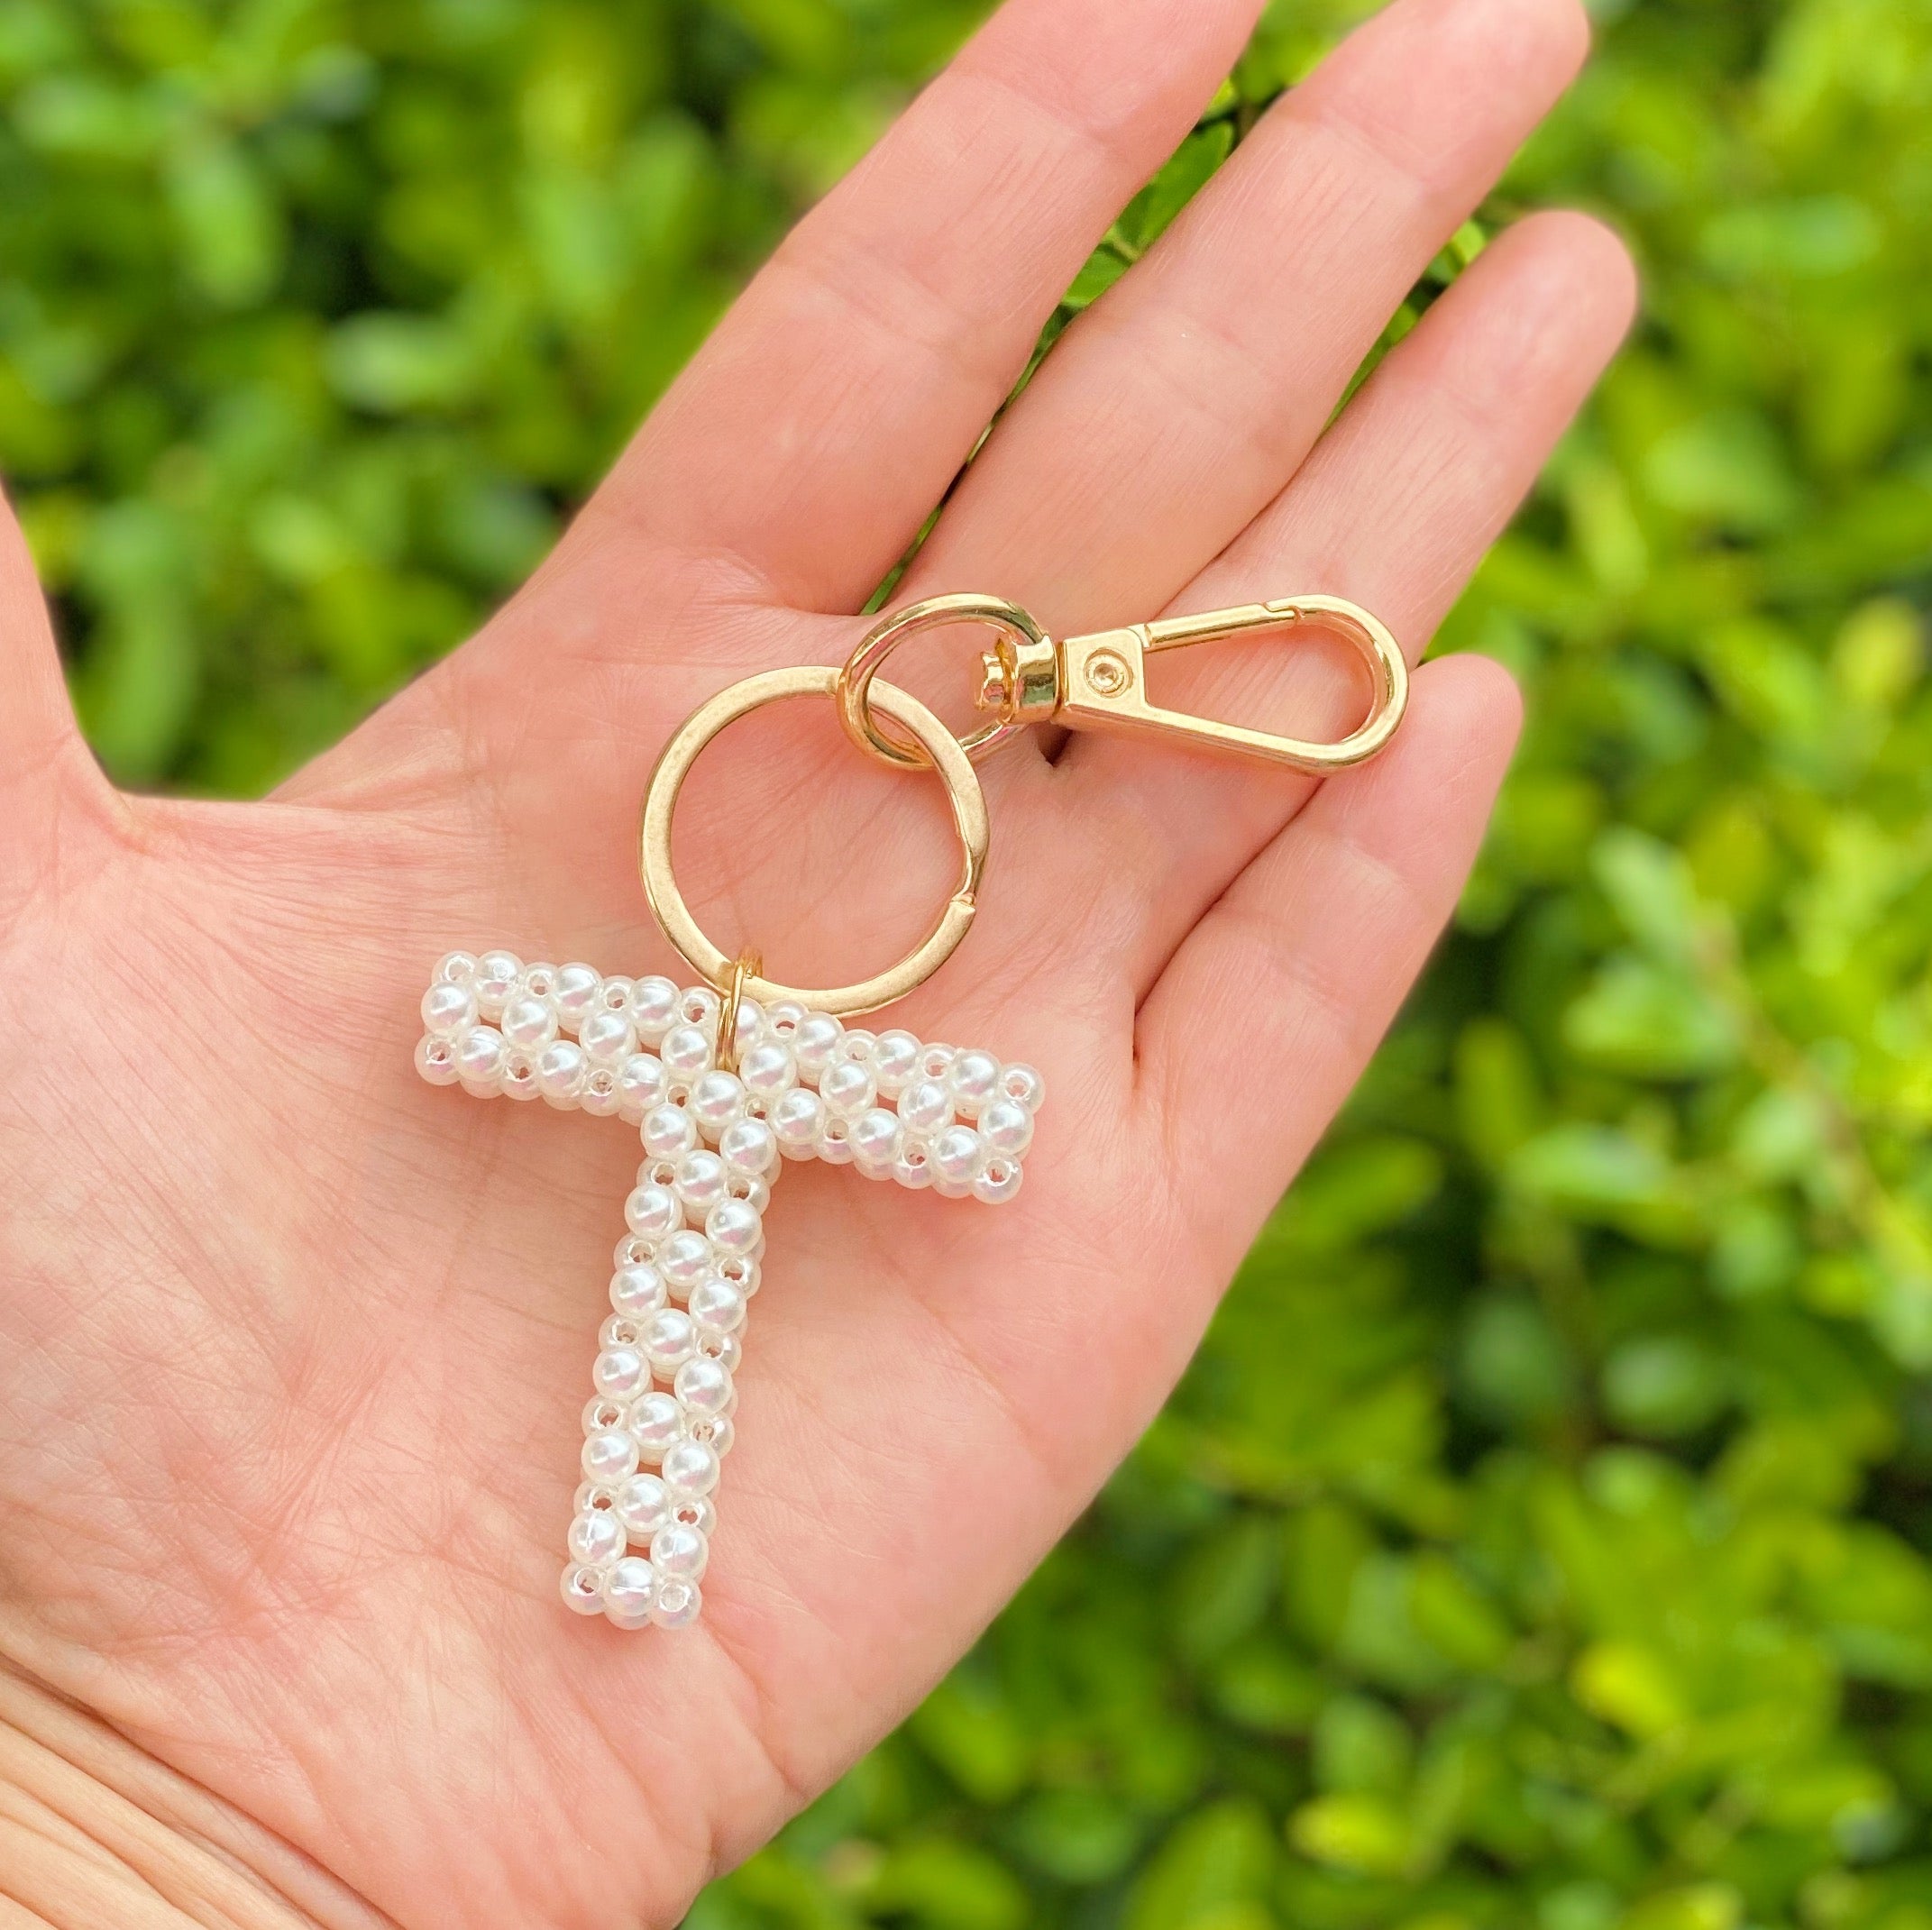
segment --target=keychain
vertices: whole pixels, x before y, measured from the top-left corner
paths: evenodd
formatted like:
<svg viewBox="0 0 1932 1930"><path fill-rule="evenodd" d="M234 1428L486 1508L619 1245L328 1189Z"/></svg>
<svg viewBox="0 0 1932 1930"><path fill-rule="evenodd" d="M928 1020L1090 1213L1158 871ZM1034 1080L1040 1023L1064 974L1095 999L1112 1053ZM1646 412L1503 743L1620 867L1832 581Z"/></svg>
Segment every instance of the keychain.
<svg viewBox="0 0 1932 1930"><path fill-rule="evenodd" d="M947 961L970 927L987 857L989 819L973 763L1033 723L1157 734L1323 774L1365 762L1388 743L1408 698L1406 662L1384 625L1345 599L1314 595L1055 641L1015 604L961 594L915 604L879 622L843 666L773 670L731 686L699 707L667 743L646 787L640 840L645 893L663 934L702 983L683 991L666 977L606 977L587 965L525 964L506 950L447 955L425 995L416 1066L428 1082L623 1119L638 1129L646 1155L626 1209L593 1373L562 1595L571 1608L627 1628L686 1626L700 1615L721 1464L735 1438L736 1375L747 1304L760 1286L769 1191L788 1158L851 1166L865 1177L997 1205L1015 1197L1045 1090L1038 1071L994 1055L843 1024L903 998ZM935 770L946 790L963 859L958 883L927 937L899 964L866 981L837 988L795 988L767 977L755 950L728 957L696 925L673 875L670 828L680 789L699 755L721 729L767 703L809 695L832 698L847 736L865 754L901 769ZM1167 649L1300 625L1340 635L1361 654L1374 680L1370 715L1354 733L1331 745L1280 737L1154 707L1146 691L1146 657ZM891 652L915 633L966 623L993 629L978 701L993 718L959 739L922 703L877 676Z"/></svg>

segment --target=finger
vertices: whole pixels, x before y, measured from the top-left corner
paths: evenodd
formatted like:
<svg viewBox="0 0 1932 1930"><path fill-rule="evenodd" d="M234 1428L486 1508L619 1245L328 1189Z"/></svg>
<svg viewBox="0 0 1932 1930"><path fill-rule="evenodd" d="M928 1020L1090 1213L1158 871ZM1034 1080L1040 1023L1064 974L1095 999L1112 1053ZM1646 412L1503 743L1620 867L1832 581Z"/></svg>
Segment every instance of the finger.
<svg viewBox="0 0 1932 1930"><path fill-rule="evenodd" d="M1167 601L1277 494L1303 459L1389 316L1572 77L1588 46L1588 24L1577 0L1400 0L1358 32L1270 113L1142 262L1070 330L975 463L921 559L913 592L993 585L1054 627L1089 628L1142 618Z"/></svg>
<svg viewBox="0 0 1932 1930"><path fill-rule="evenodd" d="M1297 819L1247 866L1175 956L1142 1006L1138 1026L1142 1142L1161 1147L1172 1198L1213 1203L1186 1230L1198 1249L1204 1279L1222 1282L1367 1064L1449 917L1476 853L1520 725L1520 700L1509 675L1488 659L1459 654L1426 667L1417 677L1410 719L1381 761L1326 784Z"/></svg>
<svg viewBox="0 0 1932 1930"><path fill-rule="evenodd" d="M1615 236L1585 216L1547 214L1525 221L1488 251L1378 369L1289 488L1177 602L1195 610L1316 589L1350 598L1377 612L1416 656L1529 487L1627 327L1635 295L1630 260ZM1107 819L1110 887L1142 912L1137 923L1113 907L1105 929L1131 933L1125 971L1139 989L1151 983L1181 936L1309 796L1310 782L1247 760L1202 757L1146 737L1076 736L1060 764L1072 816ZM1340 736L1364 714L1363 680L1345 654L1275 636L1250 645L1210 645L1158 658L1156 700L1185 711L1320 739Z"/></svg>
<svg viewBox="0 0 1932 1930"><path fill-rule="evenodd" d="M806 608L856 609L900 556L1019 375L1060 296L1119 210L1177 144L1242 47L1259 0L1011 0L855 171L788 239L646 426L588 512L592 524L613 517L680 553L729 556L775 597Z"/></svg>

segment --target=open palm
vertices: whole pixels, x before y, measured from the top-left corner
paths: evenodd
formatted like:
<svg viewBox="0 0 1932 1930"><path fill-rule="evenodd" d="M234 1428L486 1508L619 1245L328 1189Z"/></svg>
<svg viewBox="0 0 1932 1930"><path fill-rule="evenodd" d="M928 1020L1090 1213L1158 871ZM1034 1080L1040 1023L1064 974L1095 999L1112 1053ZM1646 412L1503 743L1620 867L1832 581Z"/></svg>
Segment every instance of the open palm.
<svg viewBox="0 0 1932 1930"><path fill-rule="evenodd" d="M324 1921L528 1927L664 1923L904 1714L1079 1511L1170 1388L1252 1233L1357 1075L1453 904L1513 737L1515 696L1499 671L1468 657L1428 668L1390 753L1329 785L1122 738L1024 743L984 767L995 836L981 918L963 952L890 1022L1039 1065L1050 1093L1021 1199L996 1212L806 1166L778 1191L701 1624L633 1635L565 1613L555 1585L590 1354L637 1140L622 1124L428 1090L411 1072L417 992L438 953L493 944L628 973L677 969L642 913L632 828L651 760L693 704L754 669L842 657L859 608L947 486L1097 234L1187 127L1250 31L1258 0L1014 0L764 271L534 581L473 641L265 804L233 807L116 796L78 745L25 553L10 532L4 569L4 1289L0 1296L0 1709L14 1732L145 1752L117 1783L235 1860L234 1883ZM1323 436L1329 413L1387 316L1570 75L1585 40L1574 0L1400 0L1269 116L1160 244L1070 333L977 461L904 590L1008 595L1059 633L1311 589L1358 599L1417 648L1507 515L1625 325L1631 279L1616 242L1577 216L1522 223L1436 306ZM821 706L788 705L732 731L686 792L679 865L706 928L798 983L861 976L923 928L953 867L936 785L858 759ZM1321 653L1274 645L1177 666L1172 700L1266 727L1345 725L1360 693ZM44 1843L0 1825L0 1888L46 1916Z"/></svg>

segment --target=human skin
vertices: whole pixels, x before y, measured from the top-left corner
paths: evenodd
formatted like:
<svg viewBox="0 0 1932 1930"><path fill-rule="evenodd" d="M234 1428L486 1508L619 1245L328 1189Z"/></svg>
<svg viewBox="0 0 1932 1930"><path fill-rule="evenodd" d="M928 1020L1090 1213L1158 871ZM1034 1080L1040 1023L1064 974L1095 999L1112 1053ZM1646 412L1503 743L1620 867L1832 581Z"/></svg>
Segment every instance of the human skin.
<svg viewBox="0 0 1932 1930"><path fill-rule="evenodd" d="M1060 293L1118 210L1184 134L1249 34L1258 0L1013 0L776 253L530 583L473 639L262 804L119 795L78 740L30 561L10 523L0 548L0 1925L365 1924L562 1930L667 1924L914 1706L1086 1504L1171 1389L1249 1241L1358 1075L1452 909L1515 738L1517 697L1498 667L1462 655L1422 669L1404 728L1378 762L1325 783L1150 741L1032 733L983 765L994 843L980 916L962 952L887 1021L1038 1064L1049 1093L1020 1199L996 1212L806 1166L777 1188L701 1624L632 1634L567 1613L556 1587L593 1336L636 1142L619 1124L429 1089L412 1072L417 999L439 953L490 944L621 972L679 969L643 913L632 837L651 758L696 702L755 669L840 659L865 627L856 618L998 408ZM1328 425L1386 317L1573 74L1588 38L1576 0L1397 0L1273 111L1149 255L1071 330L972 467L902 594L981 589L1019 600L1057 634L1308 590L1355 598L1419 652L1627 327L1634 277L1616 240L1580 215L1537 215L1497 241ZM862 761L819 706L789 704L736 728L706 755L680 818L679 868L705 928L800 983L874 971L929 920L954 865L935 784ZM1277 641L1164 663L1162 700L1276 728L1345 727L1360 691L1332 655ZM957 718L969 655L953 640L930 672Z"/></svg>

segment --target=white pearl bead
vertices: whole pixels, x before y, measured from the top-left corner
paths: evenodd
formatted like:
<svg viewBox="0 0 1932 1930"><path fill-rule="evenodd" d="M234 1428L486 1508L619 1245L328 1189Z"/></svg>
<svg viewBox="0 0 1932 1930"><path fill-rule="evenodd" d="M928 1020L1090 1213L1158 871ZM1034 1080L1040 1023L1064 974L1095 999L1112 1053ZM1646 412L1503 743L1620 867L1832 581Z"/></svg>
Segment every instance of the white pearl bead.
<svg viewBox="0 0 1932 1930"><path fill-rule="evenodd" d="M421 1001L421 1015L426 1028L431 1036L444 1039L457 1037L475 1024L479 1015L476 996L468 985L440 982L432 984Z"/></svg>
<svg viewBox="0 0 1932 1930"><path fill-rule="evenodd" d="M925 1139L908 1134L892 1169L892 1176L899 1185L911 1190L920 1190L931 1186L933 1180L929 1146Z"/></svg>
<svg viewBox="0 0 1932 1930"><path fill-rule="evenodd" d="M640 1329L640 1347L655 1371L667 1378L692 1355L697 1342L693 1324L687 1313L677 1307L665 1307L650 1315Z"/></svg>
<svg viewBox="0 0 1932 1930"><path fill-rule="evenodd" d="M608 1066L591 1066L586 1074L578 1102L583 1111L596 1117L616 1116L621 1111L621 1098L615 1073Z"/></svg>
<svg viewBox="0 0 1932 1930"><path fill-rule="evenodd" d="M625 1209L627 1222L636 1235L646 1239L661 1239L676 1231L683 1223L682 1205L671 1189L652 1184L637 1187L627 1199Z"/></svg>
<svg viewBox="0 0 1932 1930"><path fill-rule="evenodd" d="M704 1137L715 1141L743 1111L746 1090L737 1075L718 1070L706 1072L692 1083L689 1109Z"/></svg>
<svg viewBox="0 0 1932 1930"><path fill-rule="evenodd" d="M535 1100L541 1095L537 1079L535 1056L522 1047L509 1045L506 1047L499 1089L505 1096L520 1101Z"/></svg>
<svg viewBox="0 0 1932 1930"><path fill-rule="evenodd" d="M953 1096L944 1083L922 1076L902 1091L897 1102L897 1111L909 1131L928 1136L948 1124L953 1117Z"/></svg>
<svg viewBox="0 0 1932 1930"><path fill-rule="evenodd" d="M870 1066L876 1044L876 1034L864 1028L847 1028L835 1052L835 1059L854 1061Z"/></svg>
<svg viewBox="0 0 1932 1930"><path fill-rule="evenodd" d="M849 1136L849 1121L840 1117L828 1116L821 1125L816 1146L817 1157L826 1164L837 1166L851 1163L853 1157Z"/></svg>
<svg viewBox="0 0 1932 1930"><path fill-rule="evenodd" d="M494 1091L500 1081L506 1055L506 1045L501 1034L492 1027L478 1025L463 1034L457 1045L457 1068L465 1086Z"/></svg>
<svg viewBox="0 0 1932 1930"><path fill-rule="evenodd" d="M638 1322L627 1316L614 1312L605 1318L599 1330L598 1341L600 1349L636 1346L637 1340Z"/></svg>
<svg viewBox="0 0 1932 1930"><path fill-rule="evenodd" d="M939 1134L931 1143L931 1161L937 1185L969 1186L984 1160L984 1146L977 1131L969 1127L956 1124Z"/></svg>
<svg viewBox="0 0 1932 1930"><path fill-rule="evenodd" d="M728 1413L704 1417L691 1423L692 1438L705 1441L721 1459L729 1450L735 1441L735 1422Z"/></svg>
<svg viewBox="0 0 1932 1930"><path fill-rule="evenodd" d="M602 1485L586 1480L579 1485L572 1502L572 1514L581 1514L593 1507L602 1508L613 1505L615 1490Z"/></svg>
<svg viewBox="0 0 1932 1930"><path fill-rule="evenodd" d="M602 1577L600 1571L572 1563L563 1572L561 1582L562 1598L570 1608L580 1614L596 1614L603 1610L601 1588Z"/></svg>
<svg viewBox="0 0 1932 1930"><path fill-rule="evenodd" d="M609 1301L617 1313L632 1320L640 1320L665 1304L667 1297L666 1285L658 1270L648 1263L624 1267L613 1274L609 1288Z"/></svg>
<svg viewBox="0 0 1932 1930"><path fill-rule="evenodd" d="M627 1233L617 1242L613 1251L612 1264L614 1268L619 1269L636 1265L648 1264L654 1256L656 1241Z"/></svg>
<svg viewBox="0 0 1932 1930"><path fill-rule="evenodd" d="M922 1076L942 1082L958 1049L948 1044L933 1043L922 1047L920 1056L920 1066Z"/></svg>
<svg viewBox="0 0 1932 1930"><path fill-rule="evenodd" d="M971 1189L975 1198L988 1204L1001 1204L1013 1198L1021 1188L1022 1171L1018 1160L995 1154L973 1181Z"/></svg>
<svg viewBox="0 0 1932 1930"><path fill-rule="evenodd" d="M522 963L514 954L499 949L487 952L480 957L472 985L481 1014L488 1019L496 1017L515 992L522 975Z"/></svg>
<svg viewBox="0 0 1932 1930"><path fill-rule="evenodd" d="M458 949L445 955L439 961L432 975L435 981L469 985L472 983L477 974L479 961L475 956Z"/></svg>
<svg viewBox="0 0 1932 1930"><path fill-rule="evenodd" d="M588 1067L581 1047L573 1041L561 1038L544 1048L536 1059L536 1078L544 1099L566 1109L573 1104L581 1095Z"/></svg>
<svg viewBox="0 0 1932 1930"><path fill-rule="evenodd" d="M685 1496L677 1502L673 1518L709 1539L715 1534L718 1516L714 1500L711 1496Z"/></svg>
<svg viewBox="0 0 1932 1930"><path fill-rule="evenodd" d="M918 1075L920 1043L912 1034L902 1029L892 1029L879 1035L874 1044L871 1060L879 1092L888 1097L897 1096Z"/></svg>
<svg viewBox="0 0 1932 1930"><path fill-rule="evenodd" d="M677 1370L673 1389L691 1417L724 1413L730 1408L735 1392L734 1377L718 1362L700 1354L685 1361ZM668 1465L665 1477L668 1482L673 1478Z"/></svg>
<svg viewBox="0 0 1932 1930"><path fill-rule="evenodd" d="M709 1549L705 1535L673 1520L657 1532L651 1542L651 1562L661 1577L696 1581L700 1579L708 1564Z"/></svg>
<svg viewBox="0 0 1932 1930"><path fill-rule="evenodd" d="M1037 1113L1043 1103L1045 1095L1044 1083L1041 1075L1030 1065L1015 1062L1003 1066L998 1079L998 1089L1003 1096Z"/></svg>
<svg viewBox="0 0 1932 1930"><path fill-rule="evenodd" d="M757 1258L750 1256L726 1256L719 1261L717 1270L721 1277L738 1286L747 1301L757 1292L760 1282L761 1268Z"/></svg>
<svg viewBox="0 0 1932 1930"><path fill-rule="evenodd" d="M738 1332L721 1332L713 1328L707 1327L699 1331L699 1349L706 1358L715 1359L734 1376L742 1363L742 1338Z"/></svg>
<svg viewBox="0 0 1932 1930"><path fill-rule="evenodd" d="M659 1055L668 1072L674 1076L689 1080L709 1069L714 1061L711 1036L699 1026L680 1023L665 1034L659 1047Z"/></svg>
<svg viewBox="0 0 1932 1930"><path fill-rule="evenodd" d="M593 1009L627 1013L633 983L627 976L611 975L602 979L593 1002Z"/></svg>
<svg viewBox="0 0 1932 1930"><path fill-rule="evenodd" d="M600 1395L614 1400L629 1400L648 1388L651 1383L651 1367L635 1346L609 1347L598 1355L593 1366L593 1384Z"/></svg>
<svg viewBox="0 0 1932 1930"><path fill-rule="evenodd" d="M814 1082L831 1062L844 1031L842 1022L835 1017L820 1013L810 1013L798 1026L792 1037L792 1043L801 1076Z"/></svg>
<svg viewBox="0 0 1932 1930"><path fill-rule="evenodd" d="M708 986L687 987L679 994L678 1011L682 1022L699 1029L710 1038L716 1037L716 1023L721 1009L719 994Z"/></svg>
<svg viewBox="0 0 1932 1930"><path fill-rule="evenodd" d="M500 1029L508 1041L529 1050L539 1050L557 1036L557 1015L546 1001L536 998L524 992L512 999L503 1009Z"/></svg>
<svg viewBox="0 0 1932 1930"><path fill-rule="evenodd" d="M1025 1153L1034 1138L1035 1125L1032 1111L1016 1101L1000 1096L984 1107L978 1115L977 1127L990 1151L1017 1159Z"/></svg>
<svg viewBox="0 0 1932 1930"><path fill-rule="evenodd" d="M650 1614L652 1625L669 1630L681 1629L693 1624L701 1614L702 1596L697 1583L679 1578L667 1578L660 1582Z"/></svg>
<svg viewBox="0 0 1932 1930"><path fill-rule="evenodd" d="M763 1035L765 1027L765 1017L762 1008L750 998L741 998L737 1008L734 1043L734 1057L739 1061L755 1047Z"/></svg>
<svg viewBox="0 0 1932 1930"><path fill-rule="evenodd" d="M728 1171L758 1179L768 1174L778 1159L778 1143L772 1129L766 1120L745 1118L728 1127L719 1140L719 1154Z"/></svg>
<svg viewBox="0 0 1932 1930"><path fill-rule="evenodd" d="M569 963L557 969L551 998L560 1020L566 1029L575 1031L595 1009L602 985L602 976L593 968L582 963Z"/></svg>
<svg viewBox="0 0 1932 1930"><path fill-rule="evenodd" d="M573 1518L567 1537L568 1552L574 1561L600 1569L623 1552L626 1539L624 1527L609 1511L586 1511Z"/></svg>
<svg viewBox="0 0 1932 1930"><path fill-rule="evenodd" d="M780 1040L767 1038L756 1044L740 1058L738 1075L747 1093L768 1101L776 1099L797 1083L797 1067L792 1049Z"/></svg>
<svg viewBox="0 0 1932 1930"><path fill-rule="evenodd" d="M639 1557L627 1556L614 1563L603 1577L601 1587L602 1606L609 1619L618 1628L634 1629L644 1627L653 1620L659 1593L658 1579L651 1563Z"/></svg>
<svg viewBox="0 0 1932 1930"><path fill-rule="evenodd" d="M526 965L518 981L519 992L546 1003L550 1002L556 983L556 967L546 962L536 962Z"/></svg>
<svg viewBox="0 0 1932 1930"><path fill-rule="evenodd" d="M654 1159L675 1158L696 1146L699 1137L695 1124L682 1108L666 1102L657 1106L646 1115L641 1127L642 1144Z"/></svg>
<svg viewBox="0 0 1932 1930"><path fill-rule="evenodd" d="M677 1162L673 1185L691 1219L697 1219L728 1195L728 1173L721 1157L700 1148L687 1154Z"/></svg>
<svg viewBox="0 0 1932 1930"><path fill-rule="evenodd" d="M636 1048L635 1036L628 1018L623 1013L594 1009L582 1019L578 1037L587 1057L594 1064L619 1067Z"/></svg>
<svg viewBox="0 0 1932 1930"><path fill-rule="evenodd" d="M604 1429L587 1437L581 1456L582 1470L587 1478L605 1486L617 1486L637 1469L639 1444L628 1431L618 1429Z"/></svg>
<svg viewBox="0 0 1932 1930"><path fill-rule="evenodd" d="M655 1045L677 1020L679 990L673 982L661 976L649 976L633 982L627 1010L639 1039Z"/></svg>
<svg viewBox="0 0 1932 1930"><path fill-rule="evenodd" d="M612 1505L617 1518L629 1534L645 1543L669 1520L673 1504L672 1494L659 1476L643 1473L632 1476L615 1491Z"/></svg>
<svg viewBox="0 0 1932 1930"><path fill-rule="evenodd" d="M748 1254L755 1249L762 1237L762 1225L759 1214L746 1202L727 1198L712 1208L705 1221L705 1233L713 1247L723 1254Z"/></svg>
<svg viewBox="0 0 1932 1930"><path fill-rule="evenodd" d="M819 1087L819 1095L829 1111L838 1117L851 1119L872 1106L876 1095L876 1084L869 1067L859 1061L839 1060L828 1066L821 1075Z"/></svg>
<svg viewBox="0 0 1932 1930"><path fill-rule="evenodd" d="M419 1075L434 1085L448 1085L455 1083L460 1075L456 1047L449 1038L426 1036L418 1041L415 1053L415 1064Z"/></svg>
<svg viewBox="0 0 1932 1930"><path fill-rule="evenodd" d="M671 1235L662 1242L655 1258L673 1298L682 1301L692 1287L711 1270L713 1258L710 1244L706 1234L690 1228Z"/></svg>
<svg viewBox="0 0 1932 1930"><path fill-rule="evenodd" d="M731 1186L732 1196L741 1200L762 1217L770 1204L771 1193L768 1180L763 1177L748 1178L742 1175L734 1175Z"/></svg>
<svg viewBox="0 0 1932 1930"><path fill-rule="evenodd" d="M765 1011L765 1031L768 1036L785 1040L791 1039L807 1016L806 1008L795 1001L781 1001L770 1005Z"/></svg>
<svg viewBox="0 0 1932 1930"><path fill-rule="evenodd" d="M995 1095L1001 1063L989 1053L978 1050L959 1051L948 1068L945 1080L953 1095L956 1110L967 1120L975 1118L980 1109Z"/></svg>
<svg viewBox="0 0 1932 1930"><path fill-rule="evenodd" d="M626 1413L621 1404L594 1395L581 1411L581 1425L586 1435L624 1428L626 1424Z"/></svg>
<svg viewBox="0 0 1932 1930"><path fill-rule="evenodd" d="M642 1461L655 1465L660 1461L666 1448L685 1436L686 1420L682 1405L669 1392L656 1391L640 1396L630 1410L627 1425Z"/></svg>
<svg viewBox="0 0 1932 1930"><path fill-rule="evenodd" d="M638 1052L628 1055L618 1066L618 1078L623 1117L638 1122L651 1111L664 1102L670 1083L660 1060L655 1055Z"/></svg>
<svg viewBox="0 0 1932 1930"><path fill-rule="evenodd" d="M815 1157L819 1133L826 1116L823 1103L815 1091L801 1086L787 1092L774 1107L768 1120L783 1155L796 1160Z"/></svg>
<svg viewBox="0 0 1932 1930"><path fill-rule="evenodd" d="M698 1328L727 1333L742 1324L746 1313L746 1297L740 1287L715 1275L699 1282L691 1291L686 1307Z"/></svg>
<svg viewBox="0 0 1932 1930"><path fill-rule="evenodd" d="M873 1173L889 1169L897 1157L903 1138L904 1127L896 1114L882 1108L874 1108L861 1114L851 1124L849 1139L856 1162L863 1171Z"/></svg>
<svg viewBox="0 0 1932 1930"><path fill-rule="evenodd" d="M667 1450L663 1466L663 1479L676 1503L707 1495L718 1483L720 1469L719 1459L711 1446L688 1438Z"/></svg>

